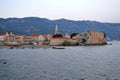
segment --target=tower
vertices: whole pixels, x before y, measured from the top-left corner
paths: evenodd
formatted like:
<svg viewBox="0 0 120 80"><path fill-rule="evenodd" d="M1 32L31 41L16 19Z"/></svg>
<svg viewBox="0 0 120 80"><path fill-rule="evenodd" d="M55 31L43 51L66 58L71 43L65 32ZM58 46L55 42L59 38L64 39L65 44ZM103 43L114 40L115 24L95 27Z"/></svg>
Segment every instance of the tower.
<svg viewBox="0 0 120 80"><path fill-rule="evenodd" d="M55 30L55 34L59 34L59 32L57 24L56 25Z"/></svg>

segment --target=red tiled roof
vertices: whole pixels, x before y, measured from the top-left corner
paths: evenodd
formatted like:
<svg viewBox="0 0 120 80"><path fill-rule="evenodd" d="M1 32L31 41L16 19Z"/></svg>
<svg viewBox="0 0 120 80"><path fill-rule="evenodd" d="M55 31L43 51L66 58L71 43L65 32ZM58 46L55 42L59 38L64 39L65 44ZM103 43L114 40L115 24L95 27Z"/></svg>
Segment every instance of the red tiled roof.
<svg viewBox="0 0 120 80"><path fill-rule="evenodd" d="M30 36L39 36L39 34L33 34Z"/></svg>

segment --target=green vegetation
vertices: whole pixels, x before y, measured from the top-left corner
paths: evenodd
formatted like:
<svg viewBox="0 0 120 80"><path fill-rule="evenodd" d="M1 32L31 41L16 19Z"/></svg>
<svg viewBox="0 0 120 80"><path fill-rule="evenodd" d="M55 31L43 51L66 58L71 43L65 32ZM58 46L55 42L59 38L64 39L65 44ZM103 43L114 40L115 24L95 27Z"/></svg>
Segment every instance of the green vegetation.
<svg viewBox="0 0 120 80"><path fill-rule="evenodd" d="M73 33L69 36L71 36L71 38L76 36L78 33Z"/></svg>
<svg viewBox="0 0 120 80"><path fill-rule="evenodd" d="M83 38L82 41L82 43L85 43L87 40Z"/></svg>
<svg viewBox="0 0 120 80"><path fill-rule="evenodd" d="M53 38L59 37L63 37L63 35L61 34L56 34L52 36L54 37Z"/></svg>
<svg viewBox="0 0 120 80"><path fill-rule="evenodd" d="M106 38L106 34L107 33L103 32L104 34L104 38Z"/></svg>

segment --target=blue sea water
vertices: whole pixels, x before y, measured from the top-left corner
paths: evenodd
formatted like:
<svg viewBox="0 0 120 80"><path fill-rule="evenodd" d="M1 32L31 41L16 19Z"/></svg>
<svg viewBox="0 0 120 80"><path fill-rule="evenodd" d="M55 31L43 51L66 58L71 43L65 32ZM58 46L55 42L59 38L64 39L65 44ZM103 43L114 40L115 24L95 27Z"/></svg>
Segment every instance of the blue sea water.
<svg viewBox="0 0 120 80"><path fill-rule="evenodd" d="M120 42L118 41L116 42L112 42L111 41L112 45L96 46L85 46L69 47L65 47L65 49L61 49L43 48L37 48L33 49L29 48L19 49L15 48L15 49L4 48L0 49L0 80L120 80Z"/></svg>

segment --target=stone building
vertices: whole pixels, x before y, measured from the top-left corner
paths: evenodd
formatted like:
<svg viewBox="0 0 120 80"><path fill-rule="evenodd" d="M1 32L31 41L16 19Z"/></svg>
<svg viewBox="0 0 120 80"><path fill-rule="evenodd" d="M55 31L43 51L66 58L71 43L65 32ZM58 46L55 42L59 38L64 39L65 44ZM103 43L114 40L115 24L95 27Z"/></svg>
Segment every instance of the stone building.
<svg viewBox="0 0 120 80"><path fill-rule="evenodd" d="M24 42L24 35L18 34L15 36L15 38L17 41L17 43L23 44Z"/></svg>
<svg viewBox="0 0 120 80"><path fill-rule="evenodd" d="M4 41L5 39L5 35L4 34L0 34L0 41Z"/></svg>
<svg viewBox="0 0 120 80"><path fill-rule="evenodd" d="M69 39L71 38L69 34L68 36L67 32L65 35L63 35L64 38Z"/></svg>
<svg viewBox="0 0 120 80"><path fill-rule="evenodd" d="M38 38L39 41L43 41L47 39L46 38L44 35L39 35Z"/></svg>
<svg viewBox="0 0 120 80"><path fill-rule="evenodd" d="M24 44L30 44L32 41L32 36L24 36Z"/></svg>
<svg viewBox="0 0 120 80"><path fill-rule="evenodd" d="M0 45L3 45L5 40L5 35L4 34L0 34Z"/></svg>
<svg viewBox="0 0 120 80"><path fill-rule="evenodd" d="M39 39L39 34L32 34L31 36L33 41L38 41Z"/></svg>
<svg viewBox="0 0 120 80"><path fill-rule="evenodd" d="M106 44L106 36L104 32L99 32L91 30L88 30L82 33L77 35L77 39L80 45L97 45L98 44L99 45Z"/></svg>
<svg viewBox="0 0 120 80"><path fill-rule="evenodd" d="M11 32L9 32L5 34L5 42L17 42L16 38L15 40L15 35Z"/></svg>
<svg viewBox="0 0 120 80"><path fill-rule="evenodd" d="M49 40L54 36L51 34L45 34L47 35L43 35L45 36L47 40Z"/></svg>

